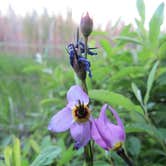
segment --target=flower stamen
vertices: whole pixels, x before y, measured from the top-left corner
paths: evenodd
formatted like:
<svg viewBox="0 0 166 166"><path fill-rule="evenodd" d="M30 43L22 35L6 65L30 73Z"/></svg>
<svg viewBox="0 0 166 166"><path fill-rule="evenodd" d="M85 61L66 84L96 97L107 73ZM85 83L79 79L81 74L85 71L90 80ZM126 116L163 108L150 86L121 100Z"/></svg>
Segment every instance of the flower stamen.
<svg viewBox="0 0 166 166"><path fill-rule="evenodd" d="M121 148L123 143L122 142L118 142L114 145L113 150L116 151Z"/></svg>
<svg viewBox="0 0 166 166"><path fill-rule="evenodd" d="M88 106L83 103L82 104L79 100L78 102L78 106L77 104L72 110L72 114L75 121L81 123L88 121L90 116L90 111L88 107Z"/></svg>

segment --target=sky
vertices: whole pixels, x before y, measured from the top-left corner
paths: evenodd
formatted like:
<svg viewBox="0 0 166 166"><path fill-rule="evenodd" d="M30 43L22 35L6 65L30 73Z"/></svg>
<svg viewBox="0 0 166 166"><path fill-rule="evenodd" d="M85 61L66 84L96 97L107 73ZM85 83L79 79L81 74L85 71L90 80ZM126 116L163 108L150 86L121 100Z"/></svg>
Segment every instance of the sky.
<svg viewBox="0 0 166 166"><path fill-rule="evenodd" d="M79 23L82 14L88 11L91 17L93 18L94 22L94 26L98 26L99 24L102 28L103 27L108 23L106 22L111 21L113 24L120 18L125 21L126 24L130 23L134 23L134 19L139 17L139 16L136 9L136 0L85 0L81 1L77 0L1 0L0 6L0 10L2 14L6 14L10 5L14 10L16 14L24 16L27 12L30 13L34 10L36 10L38 14L42 13L45 7L50 15L55 14L60 14L64 17L66 16L67 10L72 10L72 16L76 23ZM146 8L146 18L147 22L149 21L158 5L162 2L166 4L166 0L144 0ZM166 28L166 20L165 18L164 25L163 24L165 30ZM165 10L165 16L166 14L166 8Z"/></svg>

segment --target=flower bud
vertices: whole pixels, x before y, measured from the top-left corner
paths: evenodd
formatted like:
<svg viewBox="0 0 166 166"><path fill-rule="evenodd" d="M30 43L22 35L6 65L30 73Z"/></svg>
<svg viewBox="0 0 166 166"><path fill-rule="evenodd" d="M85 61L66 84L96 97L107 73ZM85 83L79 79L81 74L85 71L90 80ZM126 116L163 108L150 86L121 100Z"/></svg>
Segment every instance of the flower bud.
<svg viewBox="0 0 166 166"><path fill-rule="evenodd" d="M93 26L93 21L90 17L88 13L88 11L85 16L82 16L80 24L81 31L84 37L87 38L90 34L92 32Z"/></svg>

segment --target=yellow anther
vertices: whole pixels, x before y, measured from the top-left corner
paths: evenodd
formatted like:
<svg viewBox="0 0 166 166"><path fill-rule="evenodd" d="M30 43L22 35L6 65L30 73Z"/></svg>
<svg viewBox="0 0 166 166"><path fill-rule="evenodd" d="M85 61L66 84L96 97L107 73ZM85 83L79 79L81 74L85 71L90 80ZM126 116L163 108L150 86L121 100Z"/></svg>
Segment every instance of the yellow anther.
<svg viewBox="0 0 166 166"><path fill-rule="evenodd" d="M113 150L117 151L120 147L121 148L123 143L121 142L119 142L115 144L113 148Z"/></svg>

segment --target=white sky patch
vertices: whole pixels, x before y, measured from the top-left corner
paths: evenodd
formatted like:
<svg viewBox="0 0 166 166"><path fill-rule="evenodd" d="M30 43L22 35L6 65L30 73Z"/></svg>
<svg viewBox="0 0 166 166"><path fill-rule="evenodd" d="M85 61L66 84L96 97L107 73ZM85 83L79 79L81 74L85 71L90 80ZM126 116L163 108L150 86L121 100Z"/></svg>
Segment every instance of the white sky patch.
<svg viewBox="0 0 166 166"><path fill-rule="evenodd" d="M108 21L111 21L113 24L120 18L126 22L124 23L133 23L135 18L139 18L136 8L136 0L81 0L83 1L75 0L58 0L60 1L54 0L1 0L0 6L0 10L2 14L6 14L10 4L14 10L16 14L24 16L27 12L30 13L34 10L36 10L38 14L42 14L42 13L45 7L50 15L55 14L60 14L64 17L66 16L67 10L72 10L72 15L74 20L78 23L79 23L81 16L84 12L88 11L89 13L92 17L96 26L101 25L102 27L106 25ZM166 0L144 0L146 9L146 17L147 22L148 22L158 5L163 2L164 2L166 6ZM166 19L164 22L164 29L166 29ZM165 8L165 12L166 14L166 10Z"/></svg>

